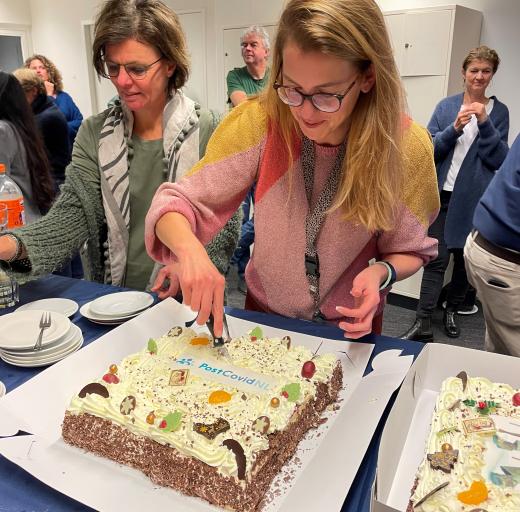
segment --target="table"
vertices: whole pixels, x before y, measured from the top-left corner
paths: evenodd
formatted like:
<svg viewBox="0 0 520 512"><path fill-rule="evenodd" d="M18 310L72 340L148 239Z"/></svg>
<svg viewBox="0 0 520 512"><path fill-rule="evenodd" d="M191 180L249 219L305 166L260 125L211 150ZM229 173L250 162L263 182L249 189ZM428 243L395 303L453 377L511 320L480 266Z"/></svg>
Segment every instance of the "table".
<svg viewBox="0 0 520 512"><path fill-rule="evenodd" d="M24 511L39 512L66 512L70 511L85 512L93 510L47 486L22 469L0 455L0 512L20 512ZM62 297L75 300L80 306L102 295L122 291L124 288L51 275L23 285L20 290L20 302L16 307L35 300L52 297ZM370 508L370 492L376 469L378 448L384 424L395 398L395 392L380 421L363 461L342 507L342 512L368 512ZM343 339L342 331L334 326L317 324L310 322L232 308L227 308L227 313L245 320L320 337ZM371 335L364 338L363 341L376 344L371 358L382 352L391 349L401 349L404 355L413 355L415 359L424 345L419 343L382 336ZM20 368L9 365L0 360L0 380L4 382L9 392L40 372L43 368ZM77 312L72 318L73 323L80 327L83 333L85 346L115 327L95 324L84 318ZM0 312L1 316L17 308L8 308Z"/></svg>

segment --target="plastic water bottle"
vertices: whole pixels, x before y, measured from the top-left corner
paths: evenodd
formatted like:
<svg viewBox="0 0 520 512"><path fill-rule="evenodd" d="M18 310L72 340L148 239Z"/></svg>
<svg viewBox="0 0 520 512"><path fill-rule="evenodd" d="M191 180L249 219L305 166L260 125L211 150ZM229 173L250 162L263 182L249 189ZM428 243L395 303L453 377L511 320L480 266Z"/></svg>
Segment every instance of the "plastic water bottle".
<svg viewBox="0 0 520 512"><path fill-rule="evenodd" d="M16 183L6 173L6 165L0 162L0 205L4 204L7 208L7 222L4 221L4 225L0 227L0 232L4 229L14 229L25 224L24 202L22 192Z"/></svg>

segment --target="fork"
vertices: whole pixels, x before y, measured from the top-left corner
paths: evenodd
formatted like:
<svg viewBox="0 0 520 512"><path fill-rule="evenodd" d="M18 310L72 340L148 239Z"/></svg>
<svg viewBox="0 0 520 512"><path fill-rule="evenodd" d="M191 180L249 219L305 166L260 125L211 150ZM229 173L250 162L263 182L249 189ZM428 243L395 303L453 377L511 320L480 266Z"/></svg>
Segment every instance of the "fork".
<svg viewBox="0 0 520 512"><path fill-rule="evenodd" d="M43 334L45 329L50 327L51 325L51 316L50 312L44 312L41 317L39 325L40 329L40 332L37 341L33 347L33 351L40 351L42 348L42 344Z"/></svg>

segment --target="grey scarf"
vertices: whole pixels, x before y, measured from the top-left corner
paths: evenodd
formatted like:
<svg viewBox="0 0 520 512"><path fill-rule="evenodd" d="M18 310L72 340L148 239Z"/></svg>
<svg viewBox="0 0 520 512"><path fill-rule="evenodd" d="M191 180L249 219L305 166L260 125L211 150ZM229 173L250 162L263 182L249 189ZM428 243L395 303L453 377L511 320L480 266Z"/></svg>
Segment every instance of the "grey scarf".
<svg viewBox="0 0 520 512"><path fill-rule="evenodd" d="M104 281L119 286L124 285L128 249L130 216L129 179L129 160L128 141L132 138L133 124L133 114L123 103L118 102L108 113L100 133L98 156L101 178L101 188L108 233L107 241L104 245L105 265ZM181 178L199 159L199 123L200 107L180 91L176 91L165 107L163 114L163 140L165 171L168 181L172 182ZM156 265L149 281L150 287L160 266Z"/></svg>

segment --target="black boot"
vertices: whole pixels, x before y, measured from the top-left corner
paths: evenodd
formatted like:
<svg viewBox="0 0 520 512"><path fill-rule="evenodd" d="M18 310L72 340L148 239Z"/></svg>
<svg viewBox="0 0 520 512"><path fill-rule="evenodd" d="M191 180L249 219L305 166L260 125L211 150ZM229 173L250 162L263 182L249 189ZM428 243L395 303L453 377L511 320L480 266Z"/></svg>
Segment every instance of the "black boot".
<svg viewBox="0 0 520 512"><path fill-rule="evenodd" d="M417 318L416 320L409 330L404 333L400 338L409 340L418 341L425 343L433 342L433 333L431 325L431 317L427 317L425 318Z"/></svg>
<svg viewBox="0 0 520 512"><path fill-rule="evenodd" d="M456 311L452 308L447 307L444 313L443 318L443 322L445 331L448 337L454 338L458 338L460 335L460 329L456 322L457 316Z"/></svg>

